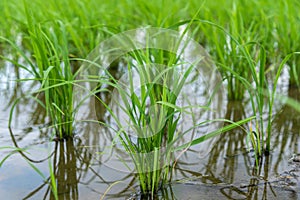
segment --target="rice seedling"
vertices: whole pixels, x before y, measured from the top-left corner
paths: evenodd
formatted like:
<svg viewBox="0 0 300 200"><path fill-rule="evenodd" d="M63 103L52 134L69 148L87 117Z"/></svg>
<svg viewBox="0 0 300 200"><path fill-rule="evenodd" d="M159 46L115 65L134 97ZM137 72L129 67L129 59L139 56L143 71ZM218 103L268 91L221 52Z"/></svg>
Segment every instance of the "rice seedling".
<svg viewBox="0 0 300 200"><path fill-rule="evenodd" d="M275 82L269 86L266 77L265 69L266 59L266 53L264 48L257 43L253 42L242 43L230 33L222 27L212 22L204 20L195 19L194 22L200 25L205 24L211 26L217 29L221 32L228 36L232 42L236 44L236 51L240 51L240 55L242 55L246 62L249 72L246 77L238 71L234 70L231 66L223 65L221 66L221 70L240 82L243 86L248 92L252 107L253 115L256 116L255 123L256 131L250 129L249 136L251 139L253 147L256 153L257 159L263 155L263 153L268 154L270 151L271 125L273 104L277 85L277 82L284 64L281 64L277 72ZM249 46L258 46L260 50L259 54L255 60L249 52ZM267 129L264 128L264 121L263 117L265 112L268 112ZM268 91L268 88L272 88L271 92ZM266 108L265 106L269 106Z"/></svg>
<svg viewBox="0 0 300 200"><path fill-rule="evenodd" d="M296 52L286 56L280 64L276 72L276 75L274 79L272 84L269 84L263 76L265 76L265 71L260 68L264 68L264 64L260 65L259 78L260 82L265 82L264 86L260 84L258 91L259 91L257 95L259 99L259 107L258 107L260 118L260 124L256 123L256 131L252 130L252 128L250 125L250 131L249 133L250 139L257 156L260 157L263 153L267 155L271 152L271 145L272 129L273 111L273 107L276 96L278 100L288 98L279 95L276 92L278 81L282 71L285 66L287 61L294 55L298 54L300 53ZM265 103L267 105L266 112L268 113L267 124L266 130L262 128L264 128L263 120L264 108ZM295 101L291 99L287 100L291 106L295 107ZM260 64L261 63L265 61L264 55L262 55L263 60L260 60ZM262 132L265 130L265 134Z"/></svg>
<svg viewBox="0 0 300 200"><path fill-rule="evenodd" d="M272 123L273 106L276 96L298 109L296 102L276 94L278 79L285 64L290 67L290 86L299 85L300 69L299 56L288 54L299 50L299 35L298 10L300 4L296 0L286 1L280 0L276 2L268 0L263 2L253 1L214 1L201 2L194 0L188 2L158 1L107 1L98 6L99 2L95 0L72 1L68 0L43 2L36 0L30 1L22 0L0 1L0 7L5 17L0 19L0 33L2 41L14 41L20 32L22 38L22 46L9 42L24 59L26 64L17 63L14 58L10 61L30 72L33 77L30 81L39 81L40 87L31 96L46 109L57 137L62 138L71 137L74 131L74 115L76 111L73 100L74 85L83 80L74 80L76 68L71 64L70 57L85 57L91 49L108 37L119 32L141 26L150 26L167 27L177 31L182 28L178 25L187 25L192 33L199 34L197 40L205 47L216 62L226 84L229 100L243 100L245 96L251 100L252 112L256 117L251 124L248 139L256 153L256 160L271 151ZM209 109L208 105L193 105L180 106L178 96L183 90L184 85L189 81L197 62L187 64L176 53L147 47L147 49L127 52L126 65L127 81L123 84L107 70L104 78L100 80L86 80L100 85L89 92L88 97L102 90L101 86L108 85L118 93L120 102L115 102L127 118L126 126L114 111L113 106L96 96L117 123L117 128L110 124L106 124L115 130L119 140L133 160L142 192L153 194L165 183L171 180L175 150L183 151L187 148L235 127L250 120L246 119L222 129L211 132L200 138L194 138L178 147L173 147L189 132L180 132L178 127L183 116L191 114L193 109ZM275 77L272 83L267 81L266 73L274 73ZM206 122L201 121L191 125L191 129L199 127ZM191 23L189 16L195 16L195 12L198 18ZM137 73L140 77L138 81L134 78ZM45 95L44 102L38 97ZM177 70L185 66L183 71Z"/></svg>
<svg viewBox="0 0 300 200"><path fill-rule="evenodd" d="M38 73L38 77L41 81L42 88L46 88L45 95L46 109L55 127L57 135L61 138L72 136L73 132L73 88L72 83L73 77L72 70L68 56L68 53L65 28L61 24L57 27L61 29L56 33L51 30L46 34L42 28L35 25L29 19L29 30L36 62L39 71ZM47 35L52 37L51 39Z"/></svg>
<svg viewBox="0 0 300 200"><path fill-rule="evenodd" d="M217 64L226 82L228 100L243 100L245 93L247 89L242 82L228 71L222 69L222 66L227 66L244 78L250 81L251 79L251 73L246 59L236 42L225 33L208 23L201 23L197 25L200 33L198 40L207 47L214 60ZM230 9L219 11L220 15L216 21L214 9L219 9L219 6L212 9L205 10L204 14L200 14L199 18L217 24L222 27L236 39L241 44L246 44L255 41L259 41L261 37L260 31L261 23L255 18L248 16L243 16L250 11L243 11L244 9L248 9L249 5L247 7L240 2L233 2L229 3L228 1L220 3L229 8ZM252 57L257 53L257 49L248 49ZM256 13L257 18L260 18L260 14ZM250 48L248 46L244 48Z"/></svg>
<svg viewBox="0 0 300 200"><path fill-rule="evenodd" d="M231 68L226 66L222 66L223 69L228 71L230 74L236 78L247 88L252 106L253 115L256 116L254 130L250 122L249 140L250 140L256 155L256 160L257 164L259 161L258 159L264 154L268 155L271 150L272 116L273 118L273 107L276 95L276 90L279 78L281 74L282 70L286 63L294 54L298 54L297 52L287 55L280 64L276 72L275 78L272 83L269 83L266 76L266 53L264 48L258 44L249 42L245 44L240 44L238 40L232 35L227 32L221 27L209 22L203 21L200 20L200 23L208 23L212 25L217 27L226 33L236 44L247 61L248 66L250 71L251 79L245 77L236 72ZM247 47L249 45L258 45L260 50L259 55L257 59L253 59ZM265 122L264 118L265 113L268 113L267 121L267 125L265 128L264 122Z"/></svg>
<svg viewBox="0 0 300 200"><path fill-rule="evenodd" d="M223 69L228 70L228 72L242 83L249 93L249 97L251 102L253 115L256 116L255 123L255 132L252 127L250 122L250 129L249 136L251 140L253 148L256 154L256 161L258 161L258 158L264 154L262 153L269 154L270 150L271 125L272 113L272 108L274 101L271 100L271 96L268 90L268 83L266 79L265 66L266 60L264 47L260 47L260 53L258 58L259 59L255 61L248 52L248 48L241 44L232 36L230 36L236 43L239 48L242 52L247 60L248 67L250 72L250 79L246 78L232 70L230 67L224 66L223 65ZM268 119L268 126L265 130L264 126L264 121L263 117L266 110L266 105L268 106L267 111L269 112ZM275 92L277 84L276 82L273 86ZM246 45L254 45L250 43ZM258 65L258 70L256 69Z"/></svg>
<svg viewBox="0 0 300 200"><path fill-rule="evenodd" d="M33 75L33 79L16 80L19 81L36 81L40 82L40 89L36 90L35 94L31 94L35 100L46 108L47 114L50 118L52 124L55 129L56 136L60 138L65 138L73 135L73 88L72 83L73 79L72 68L69 61L68 48L65 28L63 24L58 21L53 23L45 24L45 28L40 24L36 24L29 10L27 10L27 18L29 37L33 51L33 57L29 57L21 48L8 40L3 38L2 39L10 43L15 49L25 59L25 64L22 64L11 61L19 67L24 69ZM36 97L42 93L44 93L45 97L45 104ZM11 114L13 112L14 106L11 111Z"/></svg>
<svg viewBox="0 0 300 200"><path fill-rule="evenodd" d="M240 44L246 44L250 42L258 42L263 46L266 52L266 70L272 70L278 66L283 58L288 54L299 50L298 43L299 37L297 34L299 23L297 23L298 15L297 11L299 7L299 2L291 1L278 1L274 3L270 1L259 2L255 1L218 1L218 3L212 2L207 2L202 5L202 9L198 17L200 19L209 21L219 25L236 38ZM251 80L251 74L247 66L247 61L243 54L232 40L226 34L224 35L214 28L205 24L201 24L199 31L198 40L209 52L218 65L222 65L230 66L233 70L237 72L246 79ZM229 73L222 71L222 67L219 68L227 80L226 82L228 89L228 99L237 100L242 100L246 89L241 82ZM297 61L298 57L294 57L287 62L290 67L290 86L296 85L298 79L299 73ZM259 48L252 46L249 50L251 57L255 58L259 53ZM191 13L194 13L195 8L199 8L200 2L192 2Z"/></svg>
<svg viewBox="0 0 300 200"><path fill-rule="evenodd" d="M111 4L104 4L100 7L96 4L100 3L96 1L67 1L56 2L58 1L49 1L45 4L39 4L38 0L36 3L43 10L50 7L51 8L47 18L50 19L58 19L62 21L68 34L67 36L69 49L70 53L79 57L85 57L89 52L92 49L103 39L106 37L106 33L101 29L106 28L110 30L116 31L116 28L109 25L106 25L105 21L107 15L102 14L111 9ZM93 9L97 7L99 9Z"/></svg>
<svg viewBox="0 0 300 200"><path fill-rule="evenodd" d="M136 31L131 31L112 37L111 41L99 45L89 59L91 61L81 67L91 71L101 71L100 76L90 76L98 79L102 85L109 85L114 88L112 105L105 105L114 121L106 125L116 131L116 136L113 142L113 148L123 147L125 151L121 158L126 166L130 165L123 155L128 155L133 163L139 181L140 189L143 194L152 196L172 178L172 169L176 163L175 152L184 151L191 146L196 145L222 133L232 129L252 119L248 118L208 133L198 138L191 138L185 142L184 137L210 121L201 121L192 111L199 109L210 110L211 101L215 97L218 90L218 84L221 79L214 79L215 72L205 56L197 59L200 49L190 45L190 41L183 36L176 35L170 30L149 28L150 32ZM178 98L183 89L185 84L198 79L200 75L215 81L208 90L209 94L204 105L193 105L189 104L180 106ZM105 66L118 57L120 52L125 54L127 71L125 75L117 81ZM185 129L180 129L181 117L188 114L194 121ZM191 58L193 62L184 60L185 50L195 56ZM138 35L143 35L142 39L133 39ZM105 104L102 100L98 99L101 103ZM106 45L110 48L105 49ZM117 106L118 110L113 109Z"/></svg>
<svg viewBox="0 0 300 200"><path fill-rule="evenodd" d="M64 24L68 33L67 37L69 49L69 52L77 57L84 57L98 44L110 35L107 31L116 33L141 26L147 26L149 25L161 27L167 27L174 23L187 14L186 10L188 9L189 3L182 4L178 2L174 4L173 1L168 0L163 2L156 1L148 2L141 0L127 2L119 2L105 1L100 4L99 2L94 0L90 1L85 0L83 1L75 0L77 1L64 0L59 2L52 0L46 2L42 2L37 0L30 1L24 0L14 0L13 3L7 1L3 1L3 5L8 7L7 9L7 13L17 13L13 18L14 20L9 22L7 21L4 23L8 26L12 25L25 34L27 32L26 25L23 20L26 16L24 5L29 6L34 12L34 17L37 23L43 23L46 21L59 20ZM26 47L30 50L30 44Z"/></svg>
<svg viewBox="0 0 300 200"><path fill-rule="evenodd" d="M277 5L277 15L275 15L274 20L278 21L278 24L276 23L274 28L276 32L275 33L276 43L280 52L282 59L284 59L284 56L293 52L300 51L299 41L300 43L300 37L298 31L300 27L299 22L299 11L300 5L298 1L294 2L280 1ZM299 85L300 69L300 60L299 56L294 56L285 63L289 66L290 70L290 80L289 78L290 86L293 87Z"/></svg>
<svg viewBox="0 0 300 200"><path fill-rule="evenodd" d="M272 21L274 14L275 6L271 12L265 10L263 6L261 10L253 10L248 8L254 8L260 5L255 2L232 2L224 1L219 3L227 7L232 7L228 11L224 10L220 11L220 5L213 4L208 8L203 10L199 16L205 19L194 20L199 28L198 29L202 31L199 36L199 41L205 45L219 66L227 85L228 100L242 100L246 90L248 92L252 107L253 114L257 117L255 121L255 128L251 126L250 134L249 136L258 157L269 153L271 149L271 144L270 140L271 136L272 113L278 78L285 63L290 60L284 58L283 62L277 65L277 58L266 58L267 55L281 56L286 55L278 49L273 46L279 43L274 36L275 27L281 27L280 23ZM266 73L275 72L275 79L272 84L267 81ZM265 125L265 121L263 117L268 112L267 125ZM250 17L245 16L250 13L255 13ZM264 6L268 6L272 2L267 2ZM292 19L297 15L291 14ZM247 9L247 12L242 12L243 9ZM290 33L290 30L285 30L286 33ZM214 13L218 13L217 19ZM289 51L293 48L287 47ZM183 24L186 22L178 22ZM277 70L275 66L279 66Z"/></svg>

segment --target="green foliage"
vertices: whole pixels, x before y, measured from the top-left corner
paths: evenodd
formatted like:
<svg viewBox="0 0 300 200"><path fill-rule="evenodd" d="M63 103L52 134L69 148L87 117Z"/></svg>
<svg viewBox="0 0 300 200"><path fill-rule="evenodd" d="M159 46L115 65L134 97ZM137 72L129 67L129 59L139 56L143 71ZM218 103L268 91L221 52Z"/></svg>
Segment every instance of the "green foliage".
<svg viewBox="0 0 300 200"><path fill-rule="evenodd" d="M244 123L248 122L255 117L249 118L227 126L206 134L199 138L194 138L179 147L175 145L195 128L209 122L207 121L202 121L192 125L188 130L182 132L177 128L182 115L190 115L195 118L194 114L190 110L198 108L209 109L209 105L205 106L197 105L191 105L182 107L178 105L178 97L187 81L191 77L197 63L193 63L187 68L181 66L185 64L179 59L178 55L162 50L148 48L145 50L136 50L129 53L127 60L127 75L128 82L123 83L118 80L114 80L112 75L108 76L114 81L110 82L103 81L102 84L109 84L114 88L118 95L113 103L117 105L126 115L126 123L124 124L124 116L120 117L113 110L109 110L119 128L114 129L121 144L129 155L134 165L139 181L142 193L153 195L164 185L171 180L173 167L175 163L174 151L183 151L191 146L198 144L239 126ZM139 80L135 80L135 73L139 75ZM186 69L178 73L178 69Z"/></svg>
<svg viewBox="0 0 300 200"><path fill-rule="evenodd" d="M73 91L76 66L70 61L70 57L80 57L82 61L94 47L111 35L118 32L145 26L163 27L178 30L187 25L189 31L208 52L216 63L226 83L228 100L243 100L247 91L255 118L245 119L238 123L216 131L183 145L178 150L200 143L206 139L220 134L252 119L254 121L249 132L249 140L256 152L257 158L271 151L272 123L272 113L279 76L286 65L290 68L290 86L299 86L300 68L300 57L294 53L300 51L300 22L300 4L297 0L259 1L255 0L247 1L222 0L218 1L204 1L192 0L187 2L167 0L161 1L157 0L151 1L139 0L129 1L63 0L59 1L53 0L46 1L32 0L2 0L0 4L2 15L0 19L0 52L10 49L6 54L21 56L25 63L18 63L15 58L1 57L32 74L31 80L39 82L40 88L29 95L45 108L58 137L63 138L72 136L74 119ZM174 77L174 67L181 65L179 58L167 52L150 49L146 51L135 51L130 53L127 68L128 72L138 71L142 78L140 88L140 94L133 90L129 94L114 82L99 80L103 84L108 84L117 89L124 103L121 107L130 119L131 127L138 135L148 134L152 137L141 137L136 142L132 140L121 126L119 134L122 143L131 154L138 172L142 191L154 193L162 182L167 182L171 175L170 167L161 168L158 159L163 156L166 161L171 161L173 144L180 139L176 131L179 119L188 110L177 106L177 96L190 73L190 68L184 72L186 76ZM168 83L164 81L175 83L176 93L170 92ZM287 103L297 109L298 103L288 98ZM159 69L153 68L152 63L157 63L168 67ZM271 85L267 77L268 72L275 77ZM159 150L165 144L167 154L161 155ZM142 153L152 153L149 158L143 157ZM129 76L131 88L134 84L133 77ZM149 77L157 81L153 83L146 82ZM157 118L151 117L151 113L159 114ZM264 120L265 113L267 113L267 127ZM39 99L39 95L44 95L44 101ZM148 105L153 109L149 114ZM162 127L158 131L155 126ZM149 68L140 67L145 65ZM146 131L143 127L148 127Z"/></svg>
<svg viewBox="0 0 300 200"><path fill-rule="evenodd" d="M0 4L4 16L0 21L1 26L0 31L1 35L14 41L18 33L27 32L26 24L23 20L27 18L24 5L30 6L36 24L48 21L57 20L61 21L68 33L67 37L69 52L73 55L84 58L95 46L109 36L109 32L118 33L118 32L143 26L168 27L185 20L196 14L199 19L210 21L221 26L238 40L241 45L250 42L257 42L263 45L266 51L266 68L278 65L286 55L299 50L299 11L300 5L298 1L294 0L287 1L281 0L275 2L270 0L262 2L253 0L249 1L240 1L224 0L216 2L195 0L187 2L166 0L162 1L146 1L142 0L126 1L105 1L99 2L95 0L90 1L70 0L57 1L51 0L44 2L36 0L31 1L23 0L3 1ZM245 78L249 78L249 72L245 59L234 42L215 28L202 24L198 30L198 40L209 52L218 64L229 66ZM230 74L223 72L223 77L227 79L229 99L238 100L243 99L245 89L239 80L235 79ZM299 57L294 57L286 63L290 66L291 85L295 85L298 81L299 73ZM259 48L249 49L252 58L258 54ZM24 38L23 43L29 49L28 41Z"/></svg>
<svg viewBox="0 0 300 200"><path fill-rule="evenodd" d="M21 56L26 61L23 63L17 63L5 57L5 59L10 61L32 74L32 78L28 79L16 80L19 81L38 81L40 84L40 89L33 91L32 95L34 99L45 107L51 120L51 123L55 129L57 137L62 138L73 136L73 119L74 115L73 108L73 73L69 58L67 38L66 39L67 34L64 25L59 21L51 23L40 24L35 22L35 21L32 17L30 10L26 10L27 16L27 21L28 35L33 54L32 56L28 56L26 52L19 46L4 38L0 38L10 44ZM37 97L40 95L44 95L44 100L40 101ZM11 111L13 113L14 106Z"/></svg>
<svg viewBox="0 0 300 200"><path fill-rule="evenodd" d="M73 135L73 88L72 84L73 78L72 69L70 65L67 40L67 34L64 26L60 21L55 22L53 26L50 24L46 24L44 28L41 24L36 24L31 17L30 12L27 13L28 21L28 30L31 43L33 50L35 62L38 69L38 72L34 67L31 69L37 79L39 79L41 83L41 88L47 88L45 91L45 103L48 115L50 116L56 130L56 134L61 138Z"/></svg>

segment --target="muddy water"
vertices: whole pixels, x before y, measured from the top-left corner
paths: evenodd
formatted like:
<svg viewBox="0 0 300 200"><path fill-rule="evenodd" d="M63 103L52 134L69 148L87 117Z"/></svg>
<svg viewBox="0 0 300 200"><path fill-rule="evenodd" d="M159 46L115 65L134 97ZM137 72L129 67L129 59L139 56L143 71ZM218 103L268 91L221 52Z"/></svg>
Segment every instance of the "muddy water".
<svg viewBox="0 0 300 200"><path fill-rule="evenodd" d="M46 182L50 179L49 172L51 167L55 175L58 188L59 199L100 199L105 193L105 199L139 199L137 181L132 173L118 170L122 167L122 163L107 164L105 159L102 155L103 147L108 146L113 137L111 132L97 124L78 122L76 126L76 138L65 141L52 141L53 132L44 125L47 120L44 110L29 98L22 98L13 113L12 130L7 128L10 109L15 99L26 94L26 88L36 87L36 83L16 84L13 80L27 75L21 71L16 71L14 67L7 64L0 71L0 100L1 104L0 127L0 147L13 147L26 148L24 155L7 148L0 149L0 160L13 153L3 164L0 170L0 193L1 199L54 199L50 192L51 188ZM292 159L293 154L300 153L299 141L300 115L284 104L277 104L274 119L272 137L272 144L273 150L269 156L264 158L261 166L255 168L253 154L247 150L246 135L240 130L235 130L225 134L209 145L209 152L204 156L200 155L199 146L193 148L183 155L175 167L173 180L171 184L164 187L157 196L160 199L300 199L300 164L297 159ZM236 121L251 115L250 103L246 102L227 102L224 109L223 117ZM282 86L283 92L294 98L299 98L299 91Z"/></svg>

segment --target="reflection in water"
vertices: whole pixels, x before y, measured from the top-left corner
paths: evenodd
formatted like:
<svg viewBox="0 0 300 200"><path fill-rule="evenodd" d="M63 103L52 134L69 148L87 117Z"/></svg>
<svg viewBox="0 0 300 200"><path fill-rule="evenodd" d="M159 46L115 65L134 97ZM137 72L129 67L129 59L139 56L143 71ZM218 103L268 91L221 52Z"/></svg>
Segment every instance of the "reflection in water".
<svg viewBox="0 0 300 200"><path fill-rule="evenodd" d="M89 185L93 181L98 178L102 181L102 177L95 171L90 167L92 158L90 152L85 148L80 148L82 144L79 139L68 138L67 140L56 141L54 147L54 152L51 156L52 163L51 164L53 170L53 174L55 178L58 196L59 199L74 200L79 199L79 183ZM55 198L51 190L50 181L51 177L49 176L44 183L39 186L27 195L24 199L29 199L35 196L39 197L43 196L43 199L55 199ZM88 171L93 176L88 178L91 180L86 180L86 182L83 182L84 177L87 176ZM44 196L40 194L44 191ZM48 164L46 160L44 164Z"/></svg>
<svg viewBox="0 0 300 200"><path fill-rule="evenodd" d="M105 175L114 175L115 171L109 170L103 164L103 162L100 155L96 160L92 155L99 155L107 143L113 139L107 131L97 123L87 123L78 121L77 126L77 137L74 139L69 139L65 141L56 141L51 153L42 160L35 160L39 153L34 151L29 155L25 152L20 152L24 159L35 165L37 169L48 172L47 168L48 164L47 160L50 158L57 184L59 199L78 199L80 195L79 191L81 188L81 196L91 196L93 199L102 195L109 186L118 180L122 180L125 184L121 187L117 187L116 193L110 196L128 196L129 187L131 189L135 180L131 174L120 174L113 179L109 178L102 178L103 170ZM53 130L45 125L47 121L45 109L34 99L35 98L42 102L44 101L44 94L33 94L34 98L27 97L26 96L30 90L37 87L38 82L27 82L25 84L10 80L14 80L29 76L20 68L10 65L1 70L0 77L4 77L0 83L1 89L1 99L3 103L0 110L5 109L4 115L1 116L1 123L8 119L9 114L9 110L14 103L16 99L20 98L19 103L15 105L15 109L13 115L12 128L10 131L13 143L17 148L41 146L41 144L45 144L50 147L55 142L50 142ZM21 198L28 199L34 198L43 199L53 199L54 197L49 186L50 180L48 176L43 183ZM1 125L1 137L4 130ZM6 137L10 135L8 133L3 140L7 142ZM42 145L43 151L48 148ZM14 73L9 72L13 69ZM27 171L22 172L27 174ZM17 181L22 183L22 180Z"/></svg>
<svg viewBox="0 0 300 200"><path fill-rule="evenodd" d="M77 177L77 168L76 163L77 165L76 158L77 160L76 154L75 156L76 151L74 147L74 142L72 138L69 139L65 141L57 142L56 141L56 146L58 146L59 151L55 150L55 153L53 161L53 170L56 178L58 195L59 199L78 199L78 184L79 180ZM54 199L53 197L49 199Z"/></svg>
<svg viewBox="0 0 300 200"><path fill-rule="evenodd" d="M275 114L273 121L272 144L274 148L272 153L268 156L263 157L258 169L253 165L254 157L246 151L245 133L238 129L222 135L215 143L206 158L199 158L199 149L194 148L188 151L183 155L183 159L178 160L174 175L174 180L179 180L173 184L167 185L159 193L157 198L164 199L211 199L212 196L221 199L264 199L285 198L296 199L299 194L299 181L288 183L287 181L294 180L293 173L299 174L288 161L292 154L300 152L299 145L300 115L293 109L285 105ZM90 200L101 197L109 187L118 181L123 182L113 186L104 197L108 199L123 199L138 191L134 174L118 172L106 165L106 161L101 154L104 148L108 146L113 139L113 134L97 123L78 122L77 133L78 137L64 141L49 142L54 145L54 153L51 158L51 163L57 183L59 199L84 199L92 193ZM14 126L18 126L18 122L24 122L19 127L27 130L14 135L20 147L36 145L37 141L44 142L49 140L51 133L51 129L42 129L31 124L41 125L46 122L44 109L31 98L23 98L17 106L14 115ZM36 87L36 82L25 86L16 82L11 82L7 90L0 91L5 107L9 107L15 99L26 94L26 89ZM224 118L236 121L246 118L249 113L244 103L238 102L228 102ZM38 182L39 186L24 196L25 199L54 199L49 186L50 179L48 176L45 183ZM288 92L289 96L295 99L299 99L300 94L298 90L290 88ZM103 106L100 111L96 113L99 120L109 120L105 114ZM23 76L21 68L14 68L15 79ZM38 129L38 138L31 136L34 130ZM110 96L100 96L104 100L110 102ZM43 102L43 95L39 93L38 98ZM143 198L136 194L132 199ZM30 124L28 124L27 118L31 118ZM279 174L284 180L278 179ZM43 165L48 166L47 160ZM32 138L36 140L29 142ZM284 188L281 183L285 183Z"/></svg>
<svg viewBox="0 0 300 200"><path fill-rule="evenodd" d="M240 129L236 129L227 133L226 133L214 144L214 148L210 151L208 159L208 165L206 173L209 174L211 169L216 169L221 167L219 166L224 166L220 172L221 176L226 177L226 182L233 182L235 177L235 170L234 170L237 165L237 160L236 155L241 153L245 153L247 145L245 139L246 135L245 132ZM226 112L224 118L233 121L237 121L247 118L246 114L244 110L244 106L242 102L234 101L228 101ZM244 158L245 166L251 166L251 161L249 157L245 156Z"/></svg>
<svg viewBox="0 0 300 200"><path fill-rule="evenodd" d="M291 112L291 108L284 105L274 118L273 125L273 145L274 149L271 155L262 157L258 168L254 165L255 159L252 152L247 152L246 133L238 129L229 132L222 135L215 143L208 156L204 159L197 161L191 157L193 152L189 152L189 158L184 166L185 170L180 169L182 177L194 186L199 184L203 187L207 187L203 195L200 192L198 198L205 199L210 195L205 193L206 192L219 198L236 199L274 199L288 196L292 199L297 199L297 195L299 182L297 178L299 173L295 175L295 170L299 172L299 168L291 168L288 163L291 153L299 153L298 145L299 139L299 113ZM237 121L247 117L249 112L244 109L244 103L240 102L228 102L225 118L233 121ZM299 92L294 98L299 97ZM186 170L189 166L192 170ZM290 167L290 171L284 171L288 169ZM189 199L198 199L192 197ZM190 160L196 161L191 163Z"/></svg>
<svg viewBox="0 0 300 200"><path fill-rule="evenodd" d="M106 86L106 87L102 85L103 86L98 85L99 89L102 87L102 89L105 88L105 90L101 92L97 92L96 95L96 97L101 99L104 103L105 104L98 102L100 101L94 100L98 103L95 103L94 107L90 106L90 108L95 108L91 110L94 110L96 113L96 119L100 121L101 122L105 122L110 121L110 115L107 115L107 111L104 105L104 104L108 105L111 101L112 95L111 95L113 91L114 87L110 85ZM116 80L120 80L119 79L124 73L122 68L126 68L125 65L125 60L122 60L118 59L111 63L112 64L108 67L108 71L111 76Z"/></svg>
<svg viewBox="0 0 300 200"><path fill-rule="evenodd" d="M79 179L77 169L82 170L82 166L85 162L80 162L80 166L78 166L77 157L76 153L83 153L77 151L74 146L74 142L73 139L69 139L65 141L59 141L55 142L54 152L51 156L53 163L51 163L53 170L54 176L56 180L58 195L59 199L78 199L78 187ZM49 186L51 177L50 177L45 180L46 182L37 187L37 188L24 197L24 199L29 199L33 197L46 187L46 191L44 195L43 199L47 199L48 194L50 199L55 199L51 191L51 187ZM37 162L36 160L32 162ZM26 155L26 159L28 159ZM48 161L43 160L46 162Z"/></svg>
<svg viewBox="0 0 300 200"><path fill-rule="evenodd" d="M30 73L20 67L16 66L9 62L5 62L4 68L0 70L0 98L2 103L1 108L2 116L1 114L0 119L5 120L8 122L10 109L14 108L12 115L12 122L11 126L17 128L21 128L25 130L30 130L33 128L28 125L40 125L45 124L46 120L46 112L44 108L39 102L44 102L44 97L43 93L38 94L32 92L39 87L39 81L28 81L33 78ZM15 56L16 63L22 63L22 58ZM22 135L19 135L21 141L23 139L21 138L26 136L26 134ZM46 138L45 134L41 134L41 139ZM16 80L21 80L23 79L28 79L23 82Z"/></svg>
<svg viewBox="0 0 300 200"><path fill-rule="evenodd" d="M273 145L279 149L278 159L274 166L274 170L277 170L279 163L283 156L292 156L286 153L292 153L296 154L300 152L299 144L300 140L300 114L294 109L287 105L284 105L276 114L273 121L273 131L272 133ZM289 88L288 92L288 96L299 101L300 99L300 93L299 89L295 88Z"/></svg>

